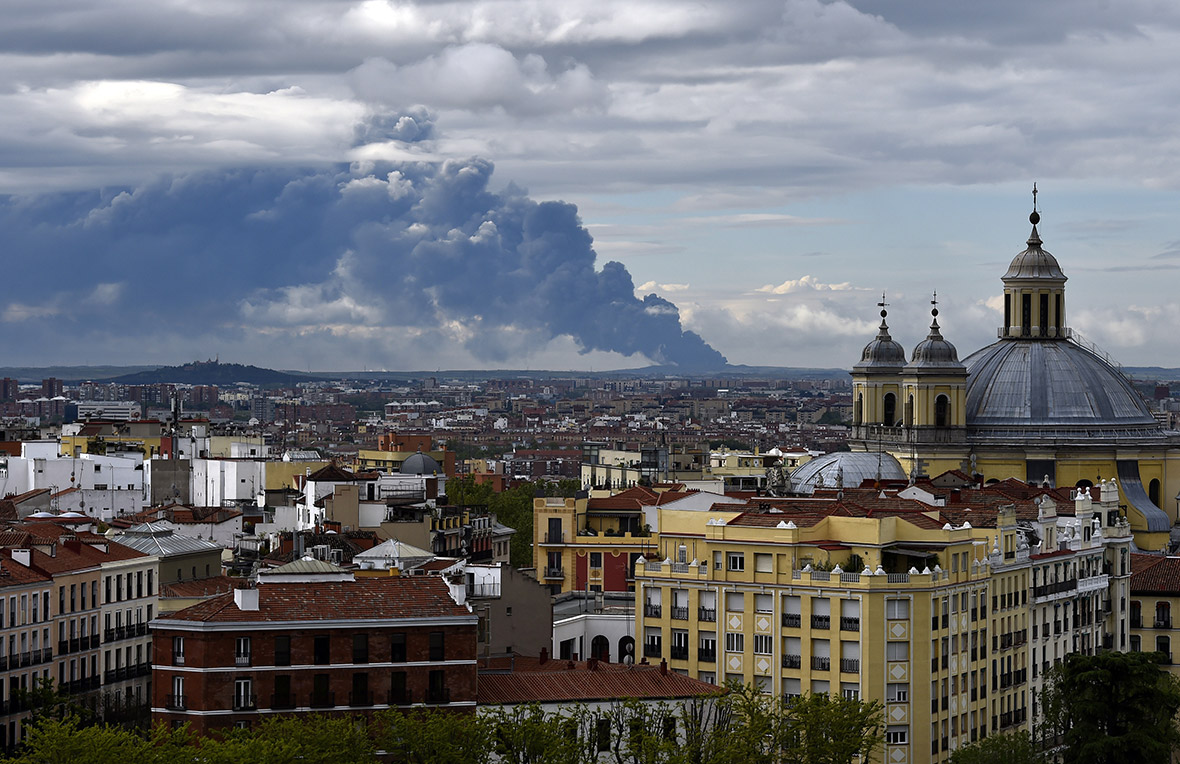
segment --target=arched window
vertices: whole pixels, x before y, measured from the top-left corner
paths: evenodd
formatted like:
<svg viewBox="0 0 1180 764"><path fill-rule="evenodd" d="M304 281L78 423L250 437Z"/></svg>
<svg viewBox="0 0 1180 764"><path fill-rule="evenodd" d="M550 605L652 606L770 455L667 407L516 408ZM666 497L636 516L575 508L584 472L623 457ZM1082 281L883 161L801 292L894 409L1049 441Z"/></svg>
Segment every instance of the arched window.
<svg viewBox="0 0 1180 764"><path fill-rule="evenodd" d="M945 395L938 395L935 401L935 425L938 427L947 427L950 423L950 405L949 398Z"/></svg>
<svg viewBox="0 0 1180 764"><path fill-rule="evenodd" d="M1080 488L1088 488L1093 487L1093 482L1087 479L1082 478L1075 483L1075 487Z"/></svg>
<svg viewBox="0 0 1180 764"><path fill-rule="evenodd" d="M884 396L883 403L883 424L887 426L894 426L896 423L896 396L892 393L888 393Z"/></svg>
<svg viewBox="0 0 1180 764"><path fill-rule="evenodd" d="M1155 628L1171 628L1170 603L1166 601L1157 601L1156 607L1155 622L1154 624Z"/></svg>
<svg viewBox="0 0 1180 764"><path fill-rule="evenodd" d="M1149 497L1152 503L1159 507L1160 505L1160 481L1157 479L1152 479L1149 484Z"/></svg>
<svg viewBox="0 0 1180 764"><path fill-rule="evenodd" d="M591 645L591 657L603 661L610 661L610 647L608 638L602 635L598 635L593 638Z"/></svg>
<svg viewBox="0 0 1180 764"><path fill-rule="evenodd" d="M1156 639L1156 651L1163 654L1165 657L1164 661L1167 665L1171 663L1170 638L1167 636L1158 636Z"/></svg>
<svg viewBox="0 0 1180 764"><path fill-rule="evenodd" d="M1130 622L1131 628L1141 628L1141 603L1137 600L1132 600L1130 604Z"/></svg>
<svg viewBox="0 0 1180 764"><path fill-rule="evenodd" d="M624 636L619 640L618 647L619 662L628 664L633 663L634 659L634 638L631 636Z"/></svg>
<svg viewBox="0 0 1180 764"><path fill-rule="evenodd" d="M909 427L913 427L913 418L914 398L912 394L907 397L907 400L905 405L904 420L905 426Z"/></svg>

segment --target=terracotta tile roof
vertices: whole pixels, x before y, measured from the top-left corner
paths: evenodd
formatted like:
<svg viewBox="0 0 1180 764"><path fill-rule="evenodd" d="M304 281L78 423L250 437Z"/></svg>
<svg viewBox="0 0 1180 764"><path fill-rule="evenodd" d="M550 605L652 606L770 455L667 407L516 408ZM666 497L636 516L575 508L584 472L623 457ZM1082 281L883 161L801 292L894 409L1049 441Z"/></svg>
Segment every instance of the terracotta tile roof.
<svg viewBox="0 0 1180 764"><path fill-rule="evenodd" d="M10 558L11 552L5 549L5 556L0 556L0 587L9 586L25 585L35 583L51 581L51 577L15 562Z"/></svg>
<svg viewBox="0 0 1180 764"><path fill-rule="evenodd" d="M160 597L186 598L209 597L231 592L234 586L235 580L226 576L216 576L210 578L162 584L160 588Z"/></svg>
<svg viewBox="0 0 1180 764"><path fill-rule="evenodd" d="M49 494L51 489L45 488L41 488L24 492L7 498L18 504L43 494Z"/></svg>
<svg viewBox="0 0 1180 764"><path fill-rule="evenodd" d="M356 475L338 466L334 463L330 463L305 478L309 481L326 482L350 482L356 480Z"/></svg>
<svg viewBox="0 0 1180 764"><path fill-rule="evenodd" d="M160 623L164 625L171 620L195 622L256 622L389 619L420 617L466 617L475 623L475 618L465 606L457 605L450 596L448 587L441 578L433 576L403 576L359 579L353 581L327 581L300 583L267 583L259 585L259 611L241 611L235 605L233 592L221 595L172 614L161 616Z"/></svg>
<svg viewBox="0 0 1180 764"><path fill-rule="evenodd" d="M723 693L725 689L669 671L662 671L660 666L597 663L596 668L590 668L590 662L550 660L542 666L536 659L523 659L518 657L514 668L502 673L493 668L481 672L478 677L477 704L492 705L533 702L584 702L631 698L658 700L667 700Z"/></svg>
<svg viewBox="0 0 1180 764"><path fill-rule="evenodd" d="M1131 554L1132 575L1130 581L1130 589L1132 593L1153 594L1180 596L1180 557L1167 557L1143 554Z"/></svg>

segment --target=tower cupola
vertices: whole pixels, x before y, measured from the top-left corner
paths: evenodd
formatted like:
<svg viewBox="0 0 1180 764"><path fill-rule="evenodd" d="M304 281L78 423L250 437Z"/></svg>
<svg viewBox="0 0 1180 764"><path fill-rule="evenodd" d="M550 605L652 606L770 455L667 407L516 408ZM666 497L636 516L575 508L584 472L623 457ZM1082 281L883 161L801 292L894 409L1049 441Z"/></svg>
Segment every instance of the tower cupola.
<svg viewBox="0 0 1180 764"><path fill-rule="evenodd" d="M1064 286L1067 279L1055 257L1043 248L1037 227L1041 217L1036 208L1037 189L1033 186L1034 209L1029 218L1033 227L1024 250L1015 256L1002 279L1004 286L1004 326L997 332L1001 338L1058 340L1068 338L1069 332L1065 325L1065 303Z"/></svg>

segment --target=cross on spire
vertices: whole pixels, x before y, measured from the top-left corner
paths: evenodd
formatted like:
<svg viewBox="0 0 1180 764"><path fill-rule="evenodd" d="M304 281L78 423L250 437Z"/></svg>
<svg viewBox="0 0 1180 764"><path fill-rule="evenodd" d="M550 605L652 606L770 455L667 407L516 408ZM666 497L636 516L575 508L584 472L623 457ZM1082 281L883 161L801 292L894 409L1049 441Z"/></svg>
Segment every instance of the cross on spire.
<svg viewBox="0 0 1180 764"><path fill-rule="evenodd" d="M876 304L880 307L884 308L889 305L886 301L886 294L883 290L881 301Z"/></svg>
<svg viewBox="0 0 1180 764"><path fill-rule="evenodd" d="M1034 184L1032 192L1034 207L1033 211L1037 213L1037 198L1038 192L1036 183L1034 180Z"/></svg>

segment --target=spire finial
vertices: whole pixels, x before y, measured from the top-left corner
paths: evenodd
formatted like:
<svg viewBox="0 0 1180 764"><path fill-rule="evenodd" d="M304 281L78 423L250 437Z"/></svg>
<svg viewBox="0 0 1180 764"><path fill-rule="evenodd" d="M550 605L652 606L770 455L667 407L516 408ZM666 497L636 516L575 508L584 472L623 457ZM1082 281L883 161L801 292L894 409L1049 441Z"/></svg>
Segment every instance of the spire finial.
<svg viewBox="0 0 1180 764"><path fill-rule="evenodd" d="M1034 182L1032 193L1033 199L1033 210L1030 216L1030 221L1034 226L1038 224L1040 219L1039 213L1037 207L1037 200L1038 190L1035 180Z"/></svg>
<svg viewBox="0 0 1180 764"><path fill-rule="evenodd" d="M889 305L886 301L886 294L883 290L881 301L877 305L882 309L880 313L883 320L887 315L887 311L884 309Z"/></svg>
<svg viewBox="0 0 1180 764"><path fill-rule="evenodd" d="M937 305L938 303L936 290L935 290L931 301L932 307L933 305L931 312L933 317L937 318L938 312Z"/></svg>

